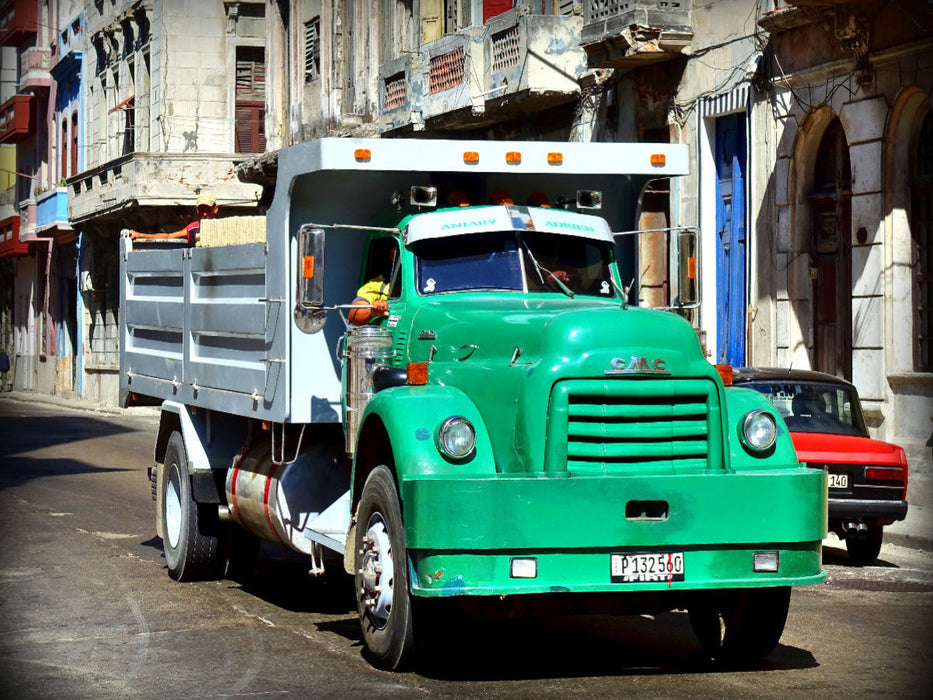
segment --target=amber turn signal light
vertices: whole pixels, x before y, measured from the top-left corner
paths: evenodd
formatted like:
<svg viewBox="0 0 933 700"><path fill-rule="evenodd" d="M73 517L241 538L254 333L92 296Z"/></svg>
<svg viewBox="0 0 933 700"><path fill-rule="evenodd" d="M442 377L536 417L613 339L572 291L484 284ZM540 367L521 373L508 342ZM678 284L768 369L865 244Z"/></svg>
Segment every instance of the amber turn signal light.
<svg viewBox="0 0 933 700"><path fill-rule="evenodd" d="M725 386L731 386L733 383L733 367L728 364L716 364L715 367L721 378Z"/></svg>
<svg viewBox="0 0 933 700"><path fill-rule="evenodd" d="M428 376L428 363L415 362L417 363L409 363L406 368L407 380L409 385L423 385L427 384Z"/></svg>

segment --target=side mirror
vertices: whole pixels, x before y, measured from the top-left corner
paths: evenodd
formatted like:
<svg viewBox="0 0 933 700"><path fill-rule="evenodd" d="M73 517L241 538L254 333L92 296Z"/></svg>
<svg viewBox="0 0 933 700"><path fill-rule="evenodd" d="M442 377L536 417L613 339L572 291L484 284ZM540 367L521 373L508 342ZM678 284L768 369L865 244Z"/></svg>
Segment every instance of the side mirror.
<svg viewBox="0 0 933 700"><path fill-rule="evenodd" d="M304 225L298 230L298 241L296 267L296 293L294 316L296 324L303 332L314 333L322 329L326 321L327 312L323 309L324 301L324 265L325 233L323 229Z"/></svg>
<svg viewBox="0 0 933 700"><path fill-rule="evenodd" d="M677 254L678 306L685 308L696 308L699 303L698 273L697 266L697 231L693 228L685 228L678 231L677 244Z"/></svg>

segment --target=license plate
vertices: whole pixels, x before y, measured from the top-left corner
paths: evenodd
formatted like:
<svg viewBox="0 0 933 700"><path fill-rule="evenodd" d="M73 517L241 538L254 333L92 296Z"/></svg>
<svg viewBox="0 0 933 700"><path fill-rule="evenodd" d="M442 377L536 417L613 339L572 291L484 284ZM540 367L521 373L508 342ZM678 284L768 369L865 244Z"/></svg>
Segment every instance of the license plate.
<svg viewBox="0 0 933 700"><path fill-rule="evenodd" d="M848 488L848 474L843 474L829 473L828 476L829 480L828 484L829 488L839 488L843 489Z"/></svg>
<svg viewBox="0 0 933 700"><path fill-rule="evenodd" d="M639 582L665 582L684 581L684 554L680 552L665 552L663 553L612 553L610 565L611 571L611 582L616 583Z"/></svg>

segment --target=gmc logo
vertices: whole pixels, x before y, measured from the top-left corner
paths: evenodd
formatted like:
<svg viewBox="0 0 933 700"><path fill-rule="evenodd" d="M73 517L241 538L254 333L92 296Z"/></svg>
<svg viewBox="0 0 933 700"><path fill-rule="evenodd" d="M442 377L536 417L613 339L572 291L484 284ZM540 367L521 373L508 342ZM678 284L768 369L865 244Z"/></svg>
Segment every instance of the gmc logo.
<svg viewBox="0 0 933 700"><path fill-rule="evenodd" d="M627 362L625 358L613 358L610 362L611 369L605 372L606 375L628 373L657 374L671 374L666 369L665 360L662 358L655 358L649 361L648 357L640 356L632 356Z"/></svg>

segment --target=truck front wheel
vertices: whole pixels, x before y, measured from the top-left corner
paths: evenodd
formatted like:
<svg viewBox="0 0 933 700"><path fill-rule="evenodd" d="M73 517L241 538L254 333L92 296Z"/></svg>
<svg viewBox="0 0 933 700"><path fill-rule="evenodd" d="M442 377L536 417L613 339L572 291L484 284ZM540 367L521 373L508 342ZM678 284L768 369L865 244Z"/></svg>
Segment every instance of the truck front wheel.
<svg viewBox="0 0 933 700"><path fill-rule="evenodd" d="M224 561L221 539L222 527L215 507L213 513L210 506L201 506L193 500L184 443L180 433L176 431L170 437L167 445L164 464L158 471L162 496L159 502L159 515L162 525L164 552L169 574L174 580L185 581L216 577L221 574Z"/></svg>
<svg viewBox="0 0 933 700"><path fill-rule="evenodd" d="M414 649L413 618L409 587L407 558L400 504L393 475L386 466L378 466L367 478L362 493L358 512L355 542L357 554L357 568L355 579L357 604L364 642L373 665L386 670L399 670L412 660Z"/></svg>
<svg viewBox="0 0 933 700"><path fill-rule="evenodd" d="M704 650L713 658L727 662L744 662L753 661L772 653L783 632L789 607L791 587L777 587L771 588L713 591L699 597L689 608L689 618L697 638Z"/></svg>

